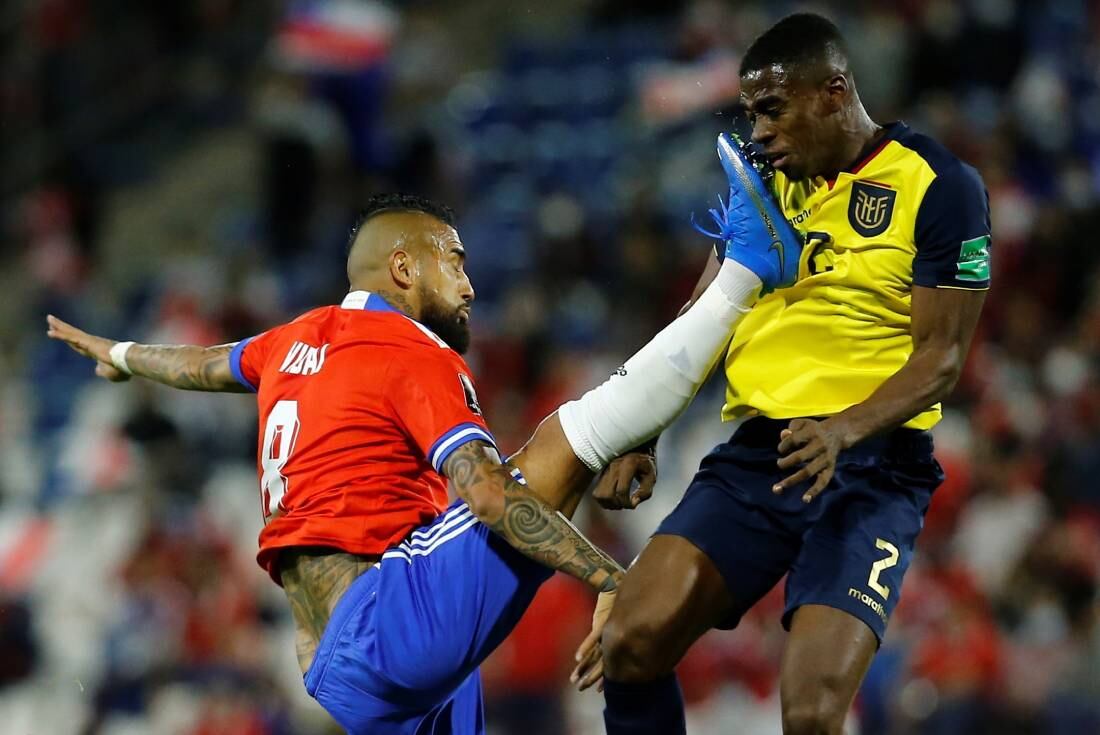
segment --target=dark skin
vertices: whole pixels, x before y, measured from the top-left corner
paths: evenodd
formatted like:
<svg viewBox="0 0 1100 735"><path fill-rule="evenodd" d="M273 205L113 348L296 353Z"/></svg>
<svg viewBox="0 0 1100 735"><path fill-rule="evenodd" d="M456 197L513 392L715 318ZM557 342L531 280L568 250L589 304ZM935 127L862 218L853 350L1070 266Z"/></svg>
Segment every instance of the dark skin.
<svg viewBox="0 0 1100 735"><path fill-rule="evenodd" d="M831 178L857 160L881 136L882 128L869 118L859 99L846 66L829 62L804 69L788 68L778 65L747 73L741 80L743 102L752 125L752 141L762 146L772 166L793 180L818 177Z"/></svg>
<svg viewBox="0 0 1100 735"><path fill-rule="evenodd" d="M780 469L800 468L772 489L778 493L810 480L811 484L802 497L807 503L824 490L833 474L838 453L873 435L901 425L905 421L948 396L957 381L985 298L985 292L913 287L911 318L914 351L907 364L865 401L823 421L796 418L782 434ZM881 139L881 128L871 120L859 101L846 66L834 62L803 71L773 67L748 73L742 80L743 99L753 125L752 141L762 145L774 167L793 179L817 177L833 178Z"/></svg>
<svg viewBox="0 0 1100 735"><path fill-rule="evenodd" d="M803 493L803 501L810 502L826 488L835 470L838 453L874 435L899 426L928 407L948 398L960 375L968 348L979 318L986 292L913 286L911 306L911 326L914 350L906 364L865 400L826 420L795 419L783 433L778 451L784 456L777 462L781 469L800 468L772 488L774 492L781 493L801 483L810 482L810 487Z"/></svg>
<svg viewBox="0 0 1100 735"><path fill-rule="evenodd" d="M600 506L610 510L633 509L651 497L657 480L656 445L655 441L618 458L600 474L591 494Z"/></svg>
<svg viewBox="0 0 1100 735"><path fill-rule="evenodd" d="M877 434L892 430L948 396L959 378L985 297L985 292L913 287L911 299L911 326L914 349L906 364L865 400L825 420L793 419L780 436L778 467L792 473L772 488L777 494L804 485L803 500L809 504L829 486L841 451ZM624 682L650 681L670 672L692 643L730 611L733 602L724 579L711 559L682 536L654 536L627 573L603 634L604 670L611 679ZM792 179L831 178L861 159L881 140L882 129L871 120L860 102L843 58L826 58L806 69L766 68L742 76L742 97L753 125L752 140L763 146L773 166ZM857 617L831 607L807 604L795 612L782 664L781 691L784 735L821 734L840 735L847 714L878 646L874 632ZM716 275L720 261L711 256L692 297L697 298ZM582 679L587 663L582 650L578 672Z"/></svg>

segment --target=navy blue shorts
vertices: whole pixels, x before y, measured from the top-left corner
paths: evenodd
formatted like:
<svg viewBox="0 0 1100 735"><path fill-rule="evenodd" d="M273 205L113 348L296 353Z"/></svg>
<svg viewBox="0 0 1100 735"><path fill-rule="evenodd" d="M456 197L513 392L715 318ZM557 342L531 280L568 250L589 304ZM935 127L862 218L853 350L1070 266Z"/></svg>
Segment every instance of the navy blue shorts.
<svg viewBox="0 0 1100 735"><path fill-rule="evenodd" d="M770 487L796 470L781 471L777 466L779 434L791 422L754 417L740 426L730 439L706 456L681 502L657 529L656 534L682 536L705 553L723 575L735 605L732 613L720 627L734 628L743 614L787 574L783 626L788 629L795 609L806 604L827 605L850 613L866 623L881 641L889 618L898 601L902 580L908 567L933 492L943 480L943 471L934 457L930 432L902 429L866 441L839 454L835 473L828 487L808 505L800 500L809 482L775 495Z"/></svg>
<svg viewBox="0 0 1100 735"><path fill-rule="evenodd" d="M350 735L485 735L478 666L513 629L541 586L554 572L521 555L477 520L464 502L457 502L445 513L384 554L380 563L360 576L340 599L324 632L312 664L305 677L306 689Z"/></svg>

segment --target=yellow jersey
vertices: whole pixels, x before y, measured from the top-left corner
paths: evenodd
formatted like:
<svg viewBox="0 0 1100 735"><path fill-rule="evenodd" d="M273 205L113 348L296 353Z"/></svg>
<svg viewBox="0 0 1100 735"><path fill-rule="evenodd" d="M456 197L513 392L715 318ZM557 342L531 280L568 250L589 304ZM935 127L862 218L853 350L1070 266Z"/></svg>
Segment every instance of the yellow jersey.
<svg viewBox="0 0 1100 735"><path fill-rule="evenodd" d="M988 289L990 281L990 226L988 196L979 174L928 137L913 132L903 123L888 124L880 144L858 164L833 179L791 181L778 171L772 185L786 217L806 238L797 283L762 297L737 328L724 359L728 385L723 420L758 415L779 419L834 415L864 400L905 364L914 349L909 322L912 285L939 288ZM938 403L903 424L908 428L928 429L942 417Z"/></svg>

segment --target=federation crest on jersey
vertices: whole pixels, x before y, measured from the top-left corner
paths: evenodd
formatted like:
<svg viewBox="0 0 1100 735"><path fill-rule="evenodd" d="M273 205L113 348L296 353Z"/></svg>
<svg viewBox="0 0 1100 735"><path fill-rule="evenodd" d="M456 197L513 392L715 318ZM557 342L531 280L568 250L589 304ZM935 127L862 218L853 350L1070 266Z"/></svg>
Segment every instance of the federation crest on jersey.
<svg viewBox="0 0 1100 735"><path fill-rule="evenodd" d="M467 406L475 414L479 416L483 415L472 381L468 376L462 373L458 373L459 380L462 386Z"/></svg>
<svg viewBox="0 0 1100 735"><path fill-rule="evenodd" d="M887 187L862 181L853 183L850 198L848 212L849 222L854 231L865 237L872 237L882 234L888 227L891 221L897 192Z"/></svg>

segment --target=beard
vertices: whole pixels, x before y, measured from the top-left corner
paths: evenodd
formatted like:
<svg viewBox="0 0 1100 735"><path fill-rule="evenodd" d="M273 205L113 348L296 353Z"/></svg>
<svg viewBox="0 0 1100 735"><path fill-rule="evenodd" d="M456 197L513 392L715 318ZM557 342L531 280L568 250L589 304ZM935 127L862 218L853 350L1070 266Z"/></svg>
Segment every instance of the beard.
<svg viewBox="0 0 1100 735"><path fill-rule="evenodd" d="M422 308L419 321L434 332L456 352L464 355L469 346L471 336L468 323L461 320L462 315L459 307L451 307L433 299L429 294L425 293L422 300Z"/></svg>

